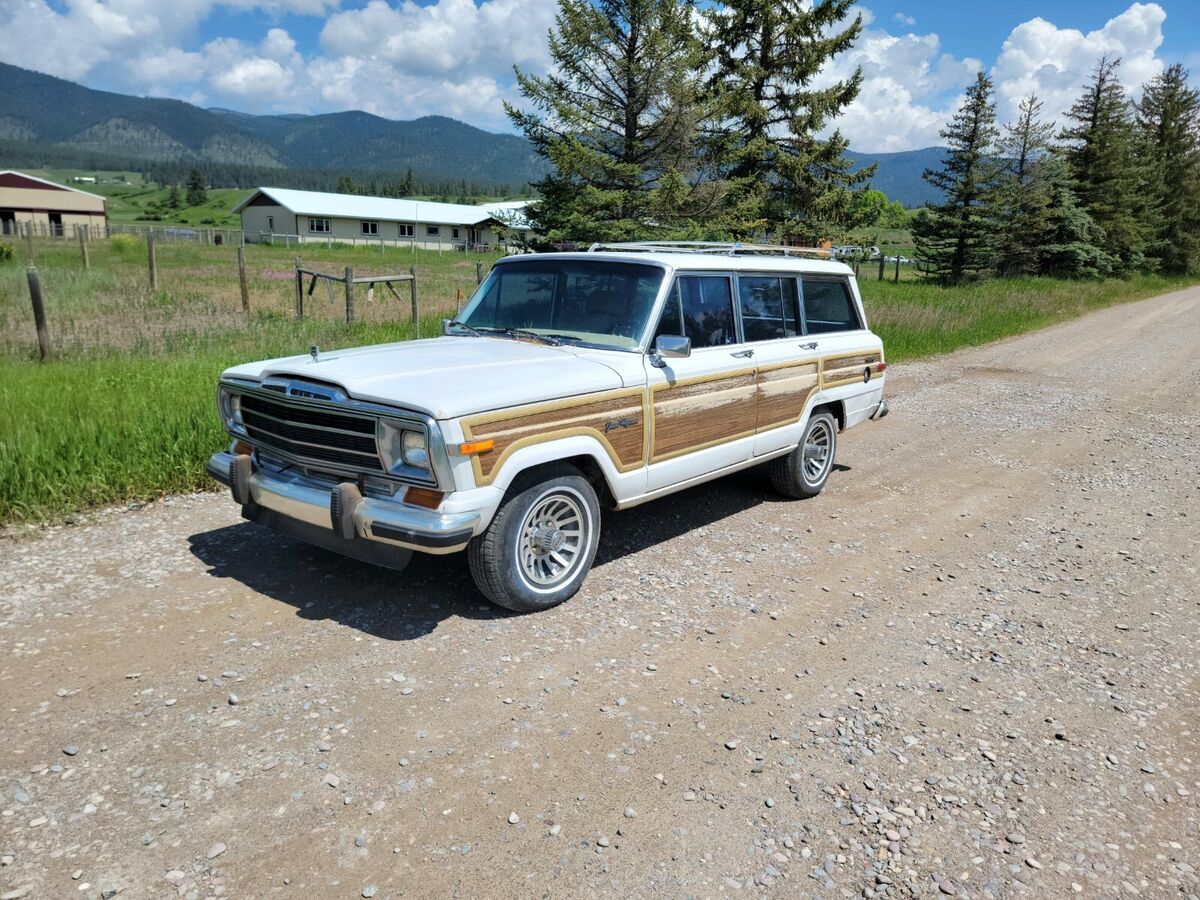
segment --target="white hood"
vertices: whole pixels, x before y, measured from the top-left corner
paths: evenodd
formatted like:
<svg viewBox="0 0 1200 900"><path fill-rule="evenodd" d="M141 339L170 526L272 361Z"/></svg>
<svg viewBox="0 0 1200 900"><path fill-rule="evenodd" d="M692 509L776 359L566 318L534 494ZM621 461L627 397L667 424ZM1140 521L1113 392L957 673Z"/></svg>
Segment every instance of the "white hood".
<svg viewBox="0 0 1200 900"><path fill-rule="evenodd" d="M627 386L614 366L632 372L629 359L613 360L613 367L600 361L606 356L626 357L632 354L581 350L565 345L553 346L498 337L448 336L439 338L334 351L322 351L315 363L307 354L232 367L223 375L258 380L277 375L336 384L353 398L423 411L436 420Z"/></svg>

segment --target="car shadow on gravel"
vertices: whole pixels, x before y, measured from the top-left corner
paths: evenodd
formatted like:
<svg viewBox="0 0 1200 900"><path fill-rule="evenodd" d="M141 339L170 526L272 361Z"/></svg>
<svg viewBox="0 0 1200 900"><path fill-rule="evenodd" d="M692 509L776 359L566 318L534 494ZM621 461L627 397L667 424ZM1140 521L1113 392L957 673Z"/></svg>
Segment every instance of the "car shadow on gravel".
<svg viewBox="0 0 1200 900"><path fill-rule="evenodd" d="M212 578L231 579L256 592L292 606L303 619L335 621L377 638L392 641L412 640L434 632L439 622L454 616L479 620L498 620L514 615L485 601L471 581L464 553L441 556L415 554L404 572L396 572L346 558L249 522L191 535L188 539L192 554L208 567ZM714 525L729 517L763 504L791 502L774 493L764 472L753 468L631 509L605 515L596 567L669 541L698 528ZM835 471L848 471L848 467L837 465Z"/></svg>

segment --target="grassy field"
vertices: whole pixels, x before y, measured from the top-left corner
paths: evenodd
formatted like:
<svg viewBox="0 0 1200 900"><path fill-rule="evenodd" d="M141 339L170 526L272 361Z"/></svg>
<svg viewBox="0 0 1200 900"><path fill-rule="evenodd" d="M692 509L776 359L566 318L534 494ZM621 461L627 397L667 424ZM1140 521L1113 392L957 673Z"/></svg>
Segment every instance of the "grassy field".
<svg viewBox="0 0 1200 900"><path fill-rule="evenodd" d="M224 367L245 360L305 352L312 342L330 348L413 338L407 293L400 304L382 289L369 302L361 288L356 296L359 321L347 326L340 288L330 297L321 286L306 302L306 321L294 321L293 248L248 246L252 314L241 314L234 248L167 243L159 247L160 290L148 290L145 243L130 240L125 248L105 241L92 244L92 270L83 272L77 244L35 240L35 258L44 289L54 359L48 364L39 364L25 278L26 246L19 242L16 262L0 266L0 523L62 519L85 507L210 487L202 467L209 454L227 442L215 415L214 394L217 376ZM872 326L885 339L888 361L895 363L1021 333L1101 307L1166 291L1186 282L1155 277L1091 283L1030 279L945 290L913 282L875 282L863 272L862 288ZM475 262L490 265L495 257L426 251L335 248L303 247L305 265L338 274L349 264L358 275L403 272L415 263L422 302L422 335L432 335L475 286Z"/></svg>

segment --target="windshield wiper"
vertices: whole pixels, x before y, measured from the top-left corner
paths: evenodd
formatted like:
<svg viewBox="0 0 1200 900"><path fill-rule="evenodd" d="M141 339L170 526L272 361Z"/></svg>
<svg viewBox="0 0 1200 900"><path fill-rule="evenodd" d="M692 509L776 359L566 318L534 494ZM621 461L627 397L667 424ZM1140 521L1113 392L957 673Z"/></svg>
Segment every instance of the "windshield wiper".
<svg viewBox="0 0 1200 900"><path fill-rule="evenodd" d="M520 337L529 338L548 345L557 346L561 343L557 338L540 334L536 332L525 329L510 327L504 327L502 328L486 328L485 330L490 332L503 334L510 337Z"/></svg>
<svg viewBox="0 0 1200 900"><path fill-rule="evenodd" d="M483 336L483 333L478 329L462 321L455 319L446 321L447 327L459 327L465 329L471 334L477 336Z"/></svg>

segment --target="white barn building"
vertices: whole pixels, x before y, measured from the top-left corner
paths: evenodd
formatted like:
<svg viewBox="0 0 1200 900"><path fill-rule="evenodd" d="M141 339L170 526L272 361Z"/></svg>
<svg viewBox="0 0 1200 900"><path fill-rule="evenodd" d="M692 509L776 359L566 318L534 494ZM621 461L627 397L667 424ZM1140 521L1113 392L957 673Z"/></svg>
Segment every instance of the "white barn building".
<svg viewBox="0 0 1200 900"><path fill-rule="evenodd" d="M301 242L393 244L433 249L487 248L508 242L523 243L529 235L529 225L520 214L528 201L512 201L470 205L261 187L235 207L234 212L240 213L246 242L270 241L288 236Z"/></svg>

